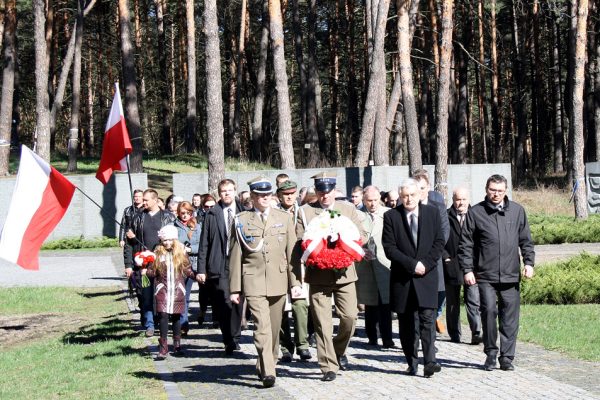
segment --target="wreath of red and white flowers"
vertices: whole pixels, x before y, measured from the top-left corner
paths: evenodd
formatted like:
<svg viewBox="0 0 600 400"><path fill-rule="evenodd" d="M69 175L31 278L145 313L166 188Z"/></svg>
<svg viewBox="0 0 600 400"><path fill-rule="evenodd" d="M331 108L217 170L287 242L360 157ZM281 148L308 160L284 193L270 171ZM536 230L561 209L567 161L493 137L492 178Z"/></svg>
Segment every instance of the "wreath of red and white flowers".
<svg viewBox="0 0 600 400"><path fill-rule="evenodd" d="M302 248L303 252L302 259L306 266L314 267L320 269L344 270L355 261L360 261L365 254L362 245L360 237L360 231L352 221L347 217L334 210L327 210L311 220L302 238Z"/></svg>

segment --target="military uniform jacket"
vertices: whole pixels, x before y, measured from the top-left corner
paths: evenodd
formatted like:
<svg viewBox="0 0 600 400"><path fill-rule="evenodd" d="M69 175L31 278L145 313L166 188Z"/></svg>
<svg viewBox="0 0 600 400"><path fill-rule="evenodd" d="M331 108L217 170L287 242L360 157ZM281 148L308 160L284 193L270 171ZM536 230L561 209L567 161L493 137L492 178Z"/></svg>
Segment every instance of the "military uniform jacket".
<svg viewBox="0 0 600 400"><path fill-rule="evenodd" d="M294 274L291 262L296 239L292 217L286 212L271 207L267 219L264 223L256 211L246 211L237 215L236 220L235 234L232 235L229 264L230 293L242 293L247 296L280 296L285 295L290 287L300 285L299 281Z"/></svg>
<svg viewBox="0 0 600 400"><path fill-rule="evenodd" d="M344 284L354 282L358 280L355 266L353 262L341 276L336 276L336 272L332 270L321 270L316 268L306 267L305 282L316 285L321 285ZM298 239L298 249L300 245L306 227L313 218L326 211L318 202L302 205L302 213L299 213L298 223L296 225L296 235ZM333 209L343 215L351 219L360 231L362 244L366 243L367 237L363 227L362 221L355 206L349 202L341 201L335 201ZM301 251L297 252L298 257L302 256Z"/></svg>

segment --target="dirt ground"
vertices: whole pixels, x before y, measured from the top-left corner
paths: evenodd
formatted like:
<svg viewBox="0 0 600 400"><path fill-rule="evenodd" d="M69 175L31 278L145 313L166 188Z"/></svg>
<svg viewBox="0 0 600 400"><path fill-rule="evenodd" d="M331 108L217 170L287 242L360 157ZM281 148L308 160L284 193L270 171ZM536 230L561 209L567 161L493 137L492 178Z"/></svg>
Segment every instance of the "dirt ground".
<svg viewBox="0 0 600 400"><path fill-rule="evenodd" d="M43 313L45 314L39 314L0 316L0 347L5 349L38 340L61 335L72 331L85 324L88 321L80 316L71 314L67 315L63 314Z"/></svg>

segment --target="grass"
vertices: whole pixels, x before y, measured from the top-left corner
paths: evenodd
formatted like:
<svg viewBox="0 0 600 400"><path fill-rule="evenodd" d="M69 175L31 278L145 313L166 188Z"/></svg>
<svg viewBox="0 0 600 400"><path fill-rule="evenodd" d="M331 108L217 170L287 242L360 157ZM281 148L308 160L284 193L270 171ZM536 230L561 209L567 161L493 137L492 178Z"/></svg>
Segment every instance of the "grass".
<svg viewBox="0 0 600 400"><path fill-rule="evenodd" d="M1 346L0 354L0 399L40 398L57 399L103 399L114 398L125 399L166 398L161 381L147 378L156 374L153 364L146 350L143 338L132 330L129 319L130 315L122 298L123 294L119 288L86 289L56 288L10 288L0 290L0 318L9 322L25 317L34 318L51 312L58 326L42 325L34 331L36 323L31 323L11 333L11 340L16 335L34 335L30 338Z"/></svg>
<svg viewBox="0 0 600 400"><path fill-rule="evenodd" d="M539 186L535 189L513 188L513 199L524 207L528 215L558 215L574 217L574 206L569 201L571 193L568 188L559 188L555 186L546 187L544 186Z"/></svg>
<svg viewBox="0 0 600 400"><path fill-rule="evenodd" d="M600 362L600 305L596 304L561 305L541 305L521 304L520 319L520 324L518 336L519 341L534 343L546 349L560 352L574 358L596 362ZM468 323L463 305L461 309L461 321L464 331L468 332Z"/></svg>
<svg viewBox="0 0 600 400"><path fill-rule="evenodd" d="M519 340L536 343L550 350L556 350L577 358L592 361L600 361L600 304L581 304L577 305L521 305Z"/></svg>
<svg viewBox="0 0 600 400"><path fill-rule="evenodd" d="M42 245L42 250L51 250L74 249L94 249L115 247L119 246L117 238L111 238L107 237L86 239L82 237L73 237L71 238L66 238L47 242Z"/></svg>

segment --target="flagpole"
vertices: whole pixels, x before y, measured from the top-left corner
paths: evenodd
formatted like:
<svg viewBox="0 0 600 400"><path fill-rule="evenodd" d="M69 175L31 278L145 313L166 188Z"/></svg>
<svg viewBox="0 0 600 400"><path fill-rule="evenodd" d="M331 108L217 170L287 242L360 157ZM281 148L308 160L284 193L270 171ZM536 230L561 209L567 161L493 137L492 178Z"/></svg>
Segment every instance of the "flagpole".
<svg viewBox="0 0 600 400"><path fill-rule="evenodd" d="M95 205L99 208L101 213L105 211L102 207L101 205L100 205L82 190L77 186L74 187L80 192ZM121 228L122 224L116 220L113 216L107 215L105 214L108 218L115 222ZM132 238L135 239L144 249L148 249L147 248L143 242L141 241L136 237Z"/></svg>
<svg viewBox="0 0 600 400"><path fill-rule="evenodd" d="M130 190L131 199L132 205L132 210L135 210L136 207L134 201L134 197L132 184L132 180L130 170L129 154L126 155L127 172Z"/></svg>

